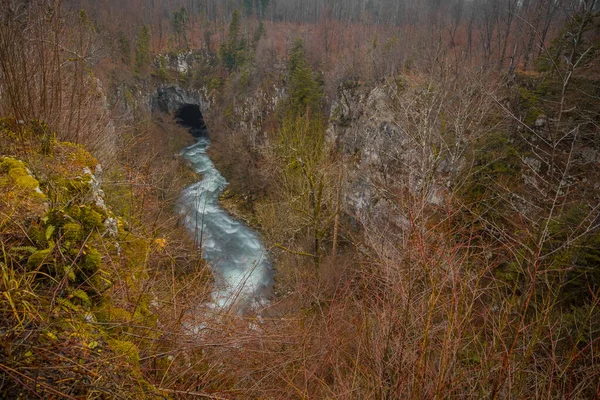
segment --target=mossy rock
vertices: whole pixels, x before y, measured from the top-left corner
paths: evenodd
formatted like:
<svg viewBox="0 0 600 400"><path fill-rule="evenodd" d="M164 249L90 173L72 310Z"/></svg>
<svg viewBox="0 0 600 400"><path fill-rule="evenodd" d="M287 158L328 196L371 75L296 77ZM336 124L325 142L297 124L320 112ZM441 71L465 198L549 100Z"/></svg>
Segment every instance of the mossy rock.
<svg viewBox="0 0 600 400"><path fill-rule="evenodd" d="M63 174L66 176L72 176L75 172L78 176L85 167L92 169L99 163L82 145L66 142L59 142L55 149L56 158L63 162L64 169L65 167L68 173Z"/></svg>
<svg viewBox="0 0 600 400"><path fill-rule="evenodd" d="M64 184L68 191L70 196L74 196L83 199L91 190L91 177L80 177L66 181Z"/></svg>
<svg viewBox="0 0 600 400"><path fill-rule="evenodd" d="M12 169L25 168L25 166L23 162L14 158L10 157L5 157L0 160L0 172L7 173L11 171Z"/></svg>
<svg viewBox="0 0 600 400"><path fill-rule="evenodd" d="M22 177L26 176L30 176L25 167L24 166L18 167L11 166L13 167L8 170L8 175L14 180L16 180Z"/></svg>
<svg viewBox="0 0 600 400"><path fill-rule="evenodd" d="M138 301L138 303L133 315L133 317L137 324L141 324L148 327L155 327L157 322L157 316L151 311L149 307L150 301L150 296L146 295L142 295Z"/></svg>
<svg viewBox="0 0 600 400"><path fill-rule="evenodd" d="M8 170L8 175L17 187L17 188L21 189L30 190L34 190L38 188L40 184L34 177L30 175L26 168L12 168L9 172Z"/></svg>
<svg viewBox="0 0 600 400"><path fill-rule="evenodd" d="M36 197L43 197L43 194L36 191L35 190L39 188L39 183L36 179L29 175L25 175L15 179L15 181L16 185L20 188L33 190L35 192L31 193Z"/></svg>
<svg viewBox="0 0 600 400"><path fill-rule="evenodd" d="M23 162L11 157L0 158L0 174L7 174L0 182L0 186L13 186L12 190L16 190L20 196L26 195L37 199L46 197L39 189L39 181L33 177Z"/></svg>

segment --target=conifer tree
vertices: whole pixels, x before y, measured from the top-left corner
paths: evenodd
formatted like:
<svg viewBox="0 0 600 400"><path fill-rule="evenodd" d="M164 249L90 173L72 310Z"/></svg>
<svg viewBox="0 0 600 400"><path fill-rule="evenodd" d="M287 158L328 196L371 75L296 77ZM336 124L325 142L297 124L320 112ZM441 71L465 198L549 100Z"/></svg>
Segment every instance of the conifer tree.
<svg viewBox="0 0 600 400"><path fill-rule="evenodd" d="M254 8L253 4L253 0L244 0L244 4L243 2L244 7L244 11L246 16L251 16L253 13L253 8Z"/></svg>
<svg viewBox="0 0 600 400"><path fill-rule="evenodd" d="M232 15L232 18L230 23L228 37L226 43L222 44L220 50L220 57L223 64L227 69L231 70L237 67L244 63L246 56L245 52L246 48L246 41L240 37L241 19L239 11L235 10Z"/></svg>
<svg viewBox="0 0 600 400"><path fill-rule="evenodd" d="M260 11L260 16L263 17L265 16L266 8L268 7L269 1L270 0L258 0L258 4L257 7L259 7Z"/></svg>
<svg viewBox="0 0 600 400"><path fill-rule="evenodd" d="M290 53L289 64L290 95L289 98L289 111L298 114L302 114L309 110L314 114L320 114L323 98L323 94L321 86L317 80L305 56L304 45L301 39L297 39L294 43Z"/></svg>
<svg viewBox="0 0 600 400"><path fill-rule="evenodd" d="M174 13L171 21L174 35L178 45L180 46L187 46L187 37L186 33L188 25L188 19L189 21L187 10L183 6Z"/></svg>
<svg viewBox="0 0 600 400"><path fill-rule="evenodd" d="M229 30L228 43L230 48L234 48L238 41L241 24L241 19L239 11L235 10L232 15L232 19L230 23Z"/></svg>
<svg viewBox="0 0 600 400"><path fill-rule="evenodd" d="M322 112L323 92L306 58L302 40L298 39L293 44L288 61L289 75L288 85L289 95L282 124L279 130L277 152L282 164L281 183L291 210L301 216L305 221L304 229L308 230L313 242L311 253L316 269L320 265L322 245L333 219L332 192L332 178L328 172L332 170L327 164L325 135L326 119Z"/></svg>
<svg viewBox="0 0 600 400"><path fill-rule="evenodd" d="M263 22L261 21L257 29L254 34L253 41L254 47L259 42L262 37L266 36L266 30Z"/></svg>
<svg viewBox="0 0 600 400"><path fill-rule="evenodd" d="M131 59L131 48L130 43L126 36L125 36L123 32L120 32L117 41L118 41L119 55L122 62L126 65L130 65Z"/></svg>
<svg viewBox="0 0 600 400"><path fill-rule="evenodd" d="M148 28L145 24L141 28L136 41L136 72L140 72L149 64L150 60L150 33Z"/></svg>

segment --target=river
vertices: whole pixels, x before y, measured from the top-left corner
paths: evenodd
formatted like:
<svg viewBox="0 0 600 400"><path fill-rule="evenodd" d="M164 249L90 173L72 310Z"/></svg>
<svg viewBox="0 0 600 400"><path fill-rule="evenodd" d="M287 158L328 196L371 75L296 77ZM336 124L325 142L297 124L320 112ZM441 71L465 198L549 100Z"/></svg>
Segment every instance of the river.
<svg viewBox="0 0 600 400"><path fill-rule="evenodd" d="M256 309L265 304L273 283L272 267L266 250L258 234L240 221L234 219L220 205L219 198L228 183L215 167L207 153L210 143L208 137L200 136L195 144L183 150L182 154L190 162L193 169L202 176L202 180L184 189L179 202L179 207L187 228L191 231L202 250L204 259L209 263L215 277L215 285L212 295L212 305L222 309L234 308L238 310Z"/></svg>

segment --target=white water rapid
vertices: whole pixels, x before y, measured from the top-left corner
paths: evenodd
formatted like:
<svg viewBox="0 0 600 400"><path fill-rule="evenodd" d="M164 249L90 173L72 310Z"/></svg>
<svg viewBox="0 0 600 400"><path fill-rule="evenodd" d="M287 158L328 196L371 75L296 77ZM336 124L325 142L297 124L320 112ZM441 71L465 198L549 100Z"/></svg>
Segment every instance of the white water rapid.
<svg viewBox="0 0 600 400"><path fill-rule="evenodd" d="M203 249L203 257L208 261L215 276L215 288L212 294L213 305L222 309L234 306L239 309L257 308L266 301L266 297L272 285L272 268L267 256L267 252L257 234L241 222L232 218L219 204L219 197L227 185L225 178L220 174L207 154L210 141L205 137L199 137L196 143L183 151L184 157L189 160L194 170L202 175L202 180L190 186L183 191L180 201L180 211L184 217L186 227L193 233L199 246Z"/></svg>

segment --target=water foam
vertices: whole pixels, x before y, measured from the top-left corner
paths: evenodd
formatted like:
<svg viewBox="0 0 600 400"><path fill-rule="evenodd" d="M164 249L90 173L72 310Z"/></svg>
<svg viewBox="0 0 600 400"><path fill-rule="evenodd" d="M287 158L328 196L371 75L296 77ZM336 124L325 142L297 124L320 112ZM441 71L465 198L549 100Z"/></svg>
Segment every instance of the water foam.
<svg viewBox="0 0 600 400"><path fill-rule="evenodd" d="M233 219L219 204L219 197L227 185L227 181L217 170L207 154L210 141L202 136L196 143L183 151L184 157L190 161L194 170L204 176L201 181L190 186L183 191L180 201L180 212L185 216L184 221L187 228L191 231L202 248L204 257L210 264L216 279L212 299L214 307L225 308L236 306L255 308L266 302L266 296L272 285L272 268L267 256L267 252L257 234L241 222Z"/></svg>

